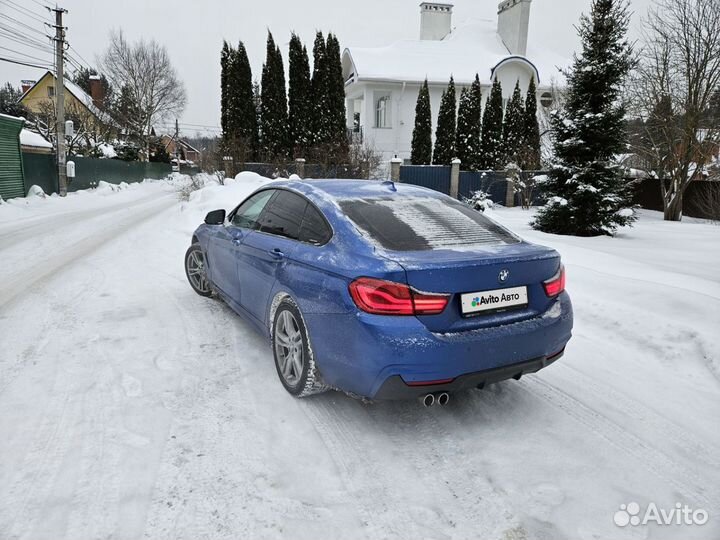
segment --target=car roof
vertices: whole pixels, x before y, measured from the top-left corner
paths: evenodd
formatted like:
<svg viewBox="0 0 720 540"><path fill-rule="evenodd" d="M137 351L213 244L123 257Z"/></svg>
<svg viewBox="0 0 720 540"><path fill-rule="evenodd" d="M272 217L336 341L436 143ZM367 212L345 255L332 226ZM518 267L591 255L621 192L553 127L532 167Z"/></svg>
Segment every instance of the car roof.
<svg viewBox="0 0 720 540"><path fill-rule="evenodd" d="M311 198L317 198L324 199L328 196L333 199L368 198L383 196L387 197L396 194L421 196L437 198L444 196L436 191L414 185L391 181L342 179L304 179L300 180L277 181L273 183L273 187L279 187L284 186L298 191Z"/></svg>

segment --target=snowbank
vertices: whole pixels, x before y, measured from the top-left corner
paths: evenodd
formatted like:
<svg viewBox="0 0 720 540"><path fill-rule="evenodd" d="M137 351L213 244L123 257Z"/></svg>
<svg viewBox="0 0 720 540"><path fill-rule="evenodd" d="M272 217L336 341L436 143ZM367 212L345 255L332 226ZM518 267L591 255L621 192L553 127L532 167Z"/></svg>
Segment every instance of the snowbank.
<svg viewBox="0 0 720 540"><path fill-rule="evenodd" d="M224 185L219 185L215 180L209 180L208 185L190 193L188 201L182 204L181 209L186 215L185 224L185 232L190 233L202 222L208 212L218 209L224 209L228 212L235 208L245 198L261 186L275 181L252 172L245 171L238 174L234 179L230 178L225 180Z"/></svg>

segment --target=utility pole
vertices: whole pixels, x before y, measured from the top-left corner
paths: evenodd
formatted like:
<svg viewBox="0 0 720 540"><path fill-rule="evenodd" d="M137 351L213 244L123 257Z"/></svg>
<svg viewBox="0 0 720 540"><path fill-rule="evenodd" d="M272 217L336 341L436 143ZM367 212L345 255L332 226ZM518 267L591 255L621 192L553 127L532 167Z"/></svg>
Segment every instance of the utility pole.
<svg viewBox="0 0 720 540"><path fill-rule="evenodd" d="M56 108L56 147L57 157L59 194L62 198L67 195L66 160L65 135L65 114L64 91L64 58L65 28L63 25L63 14L67 13L67 10L57 7L48 9L55 12L56 18L55 25L56 35L54 39L55 43L56 65L56 82L55 86Z"/></svg>

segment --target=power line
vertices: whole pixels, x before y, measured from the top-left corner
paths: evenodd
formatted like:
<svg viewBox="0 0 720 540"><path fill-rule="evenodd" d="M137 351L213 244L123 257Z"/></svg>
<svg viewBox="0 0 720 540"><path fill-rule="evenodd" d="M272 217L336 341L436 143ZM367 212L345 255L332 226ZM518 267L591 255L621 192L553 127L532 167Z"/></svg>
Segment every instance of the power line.
<svg viewBox="0 0 720 540"><path fill-rule="evenodd" d="M24 46L45 52L51 53L52 49L50 45L41 45L37 43L26 40L21 39L9 33L5 34L3 29L0 29L0 38L8 39Z"/></svg>
<svg viewBox="0 0 720 540"><path fill-rule="evenodd" d="M50 69L54 66L50 65L39 65L26 62L17 59L13 59L4 57L0 57L0 61L31 67L47 70L45 69Z"/></svg>
<svg viewBox="0 0 720 540"><path fill-rule="evenodd" d="M44 61L46 61L46 59L33 56L23 52L12 49L6 47L0 46L0 49L24 56L33 60Z"/></svg>
<svg viewBox="0 0 720 540"><path fill-rule="evenodd" d="M45 33L38 30L20 21L15 18L5 14L0 13L0 17L1 17L22 27L26 30L36 33L44 37L47 37Z"/></svg>
<svg viewBox="0 0 720 540"><path fill-rule="evenodd" d="M83 61L86 66L90 69L92 69L91 65L72 45L69 45L69 49L73 51L76 54L79 59Z"/></svg>
<svg viewBox="0 0 720 540"><path fill-rule="evenodd" d="M52 5L51 7L49 4L41 2L38 0L30 0L39 6L44 8L47 9L52 9Z"/></svg>
<svg viewBox="0 0 720 540"><path fill-rule="evenodd" d="M0 0L0 1L5 2L6 5L26 17L44 24L50 20L43 18L38 14L16 3L12 0Z"/></svg>
<svg viewBox="0 0 720 540"><path fill-rule="evenodd" d="M30 42L41 45L45 44L38 38L33 37L28 35L24 33L20 30L10 26L4 22L0 21L0 29L6 33L11 34L17 37L22 38ZM44 35L45 38L50 39L50 36Z"/></svg>

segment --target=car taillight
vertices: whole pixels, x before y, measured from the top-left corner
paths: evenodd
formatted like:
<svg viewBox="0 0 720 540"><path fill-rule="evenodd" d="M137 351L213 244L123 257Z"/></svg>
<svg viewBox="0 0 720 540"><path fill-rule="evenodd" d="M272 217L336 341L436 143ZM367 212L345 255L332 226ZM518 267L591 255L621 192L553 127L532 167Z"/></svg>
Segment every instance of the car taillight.
<svg viewBox="0 0 720 540"><path fill-rule="evenodd" d="M372 278L358 278L350 284L349 289L354 302L361 311L373 314L392 315L431 315L441 313L448 304L449 295L423 293L415 290L404 284Z"/></svg>
<svg viewBox="0 0 720 540"><path fill-rule="evenodd" d="M561 265L556 275L551 278L543 283L544 288L547 296L551 298L556 297L565 290L565 270L564 265Z"/></svg>

